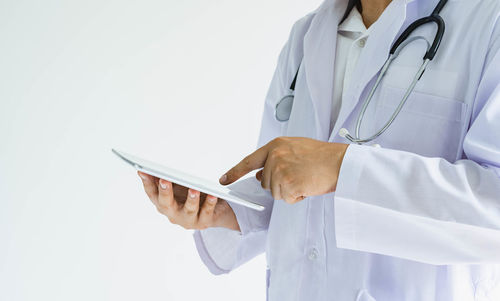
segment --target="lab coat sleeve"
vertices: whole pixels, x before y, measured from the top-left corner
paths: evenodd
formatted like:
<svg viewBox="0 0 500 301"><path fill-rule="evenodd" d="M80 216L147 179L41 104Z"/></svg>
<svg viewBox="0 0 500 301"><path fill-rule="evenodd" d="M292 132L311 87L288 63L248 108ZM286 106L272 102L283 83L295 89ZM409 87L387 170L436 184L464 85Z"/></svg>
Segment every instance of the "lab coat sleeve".
<svg viewBox="0 0 500 301"><path fill-rule="evenodd" d="M241 232L220 228L211 228L200 231L195 231L194 236L196 246L202 260L212 273L217 274L226 273L264 252L268 226L273 205L273 199L270 193L262 189L259 181L252 177L234 182L231 187L242 193L247 192L259 194L258 198L253 197L252 199L259 199L266 209L261 212L230 203L239 224ZM288 88L285 83L290 82L295 73L290 65L290 49L297 39L297 28L304 28L303 23L311 16L307 16L299 21L293 27L288 41L283 48L279 56L278 63L266 97L257 147L259 148L275 138L280 136L282 124L275 119L274 112L275 102L288 92Z"/></svg>
<svg viewBox="0 0 500 301"><path fill-rule="evenodd" d="M500 263L500 51L500 32L497 28L485 65L475 102L472 122L464 140L463 149L468 158L452 163L440 158L429 158L408 152L350 144L344 158L334 199L335 205L335 230L337 247L387 255L432 264L467 264Z"/></svg>
<svg viewBox="0 0 500 301"><path fill-rule="evenodd" d="M213 274L220 274L227 273L265 251L265 243L269 221L273 203L272 195L269 192L262 189L260 182L253 177L250 177L239 181L233 184L233 189L243 194L252 194L251 199L256 199L267 208L263 211L256 211L233 203L229 203L235 214L241 231L235 231L223 228L210 228L199 231L195 231L194 236L196 247L203 262Z"/></svg>

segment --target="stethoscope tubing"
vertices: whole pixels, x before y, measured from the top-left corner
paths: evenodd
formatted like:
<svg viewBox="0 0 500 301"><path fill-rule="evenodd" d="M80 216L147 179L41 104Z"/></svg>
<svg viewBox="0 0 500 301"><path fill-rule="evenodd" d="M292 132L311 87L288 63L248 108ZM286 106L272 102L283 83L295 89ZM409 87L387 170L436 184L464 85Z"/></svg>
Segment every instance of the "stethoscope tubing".
<svg viewBox="0 0 500 301"><path fill-rule="evenodd" d="M361 144L369 142L377 138L385 132L394 121L407 101L424 72L428 64L435 56L440 45L445 29L445 24L443 19L437 15L433 15L416 20L410 25L401 35L396 41L390 51L389 57L384 64L376 81L370 92L366 98L356 122L355 133L353 137L345 128L341 135L354 143ZM372 99L375 92L393 60L399 55L400 51L410 43L418 39L422 39L426 41L428 45L427 50L423 58L423 62L415 75L402 100L387 122L377 131L372 136L365 138L360 138L360 129L366 110ZM431 22L435 22L438 28L431 46L426 39L420 36L409 38L410 34L420 26Z"/></svg>
<svg viewBox="0 0 500 301"><path fill-rule="evenodd" d="M399 47L418 27L428 23L434 22L437 26L437 31L431 47L427 51L423 59L428 59L432 60L436 54L438 49L440 45L444 34L445 28L445 23L443 19L438 15L431 15L419 19L410 24L405 30L398 38L392 47L391 46L390 54L394 54Z"/></svg>
<svg viewBox="0 0 500 301"><path fill-rule="evenodd" d="M425 70L426 67L430 60L425 58L423 63L415 75L412 82L406 92L402 100L394 112L384 126L371 137L363 139L360 138L360 128L367 108L372 99L375 92L381 82L393 60L396 59L403 48L410 43L416 40L424 40L427 44L427 50L431 47L426 39L421 36L416 36L404 40L396 50L388 56L389 57L384 64L376 81L370 92L366 98L357 119L355 130L355 138L350 135L346 135L346 138L355 143L366 143L378 137L387 130L399 113L420 78Z"/></svg>
<svg viewBox="0 0 500 301"><path fill-rule="evenodd" d="M340 130L339 135L349 140L354 143L361 144L369 142L375 139L384 133L392 124L402 109L420 79L425 71L427 66L434 58L440 46L445 30L445 22L439 14L447 2L447 0L440 0L431 14L431 15L421 18L411 23L396 40L389 51L389 55L380 72L374 85L371 89L364 101L360 112L356 121L355 130L355 134L353 137L346 128ZM427 49L421 65L399 104L387 122L377 131L372 136L365 138L360 138L360 129L367 109L375 93L387 71L390 65L398 56L402 49L412 42L419 39L423 39L427 44ZM300 66L300 64L289 89L289 93L282 98L276 105L275 112L276 119L283 122L289 119L294 98L294 92ZM422 36L409 37L419 27L428 23L436 23L437 29L432 45ZM352 1L349 1L351 9L353 8Z"/></svg>
<svg viewBox="0 0 500 301"><path fill-rule="evenodd" d="M431 61L428 59L426 59L421 66L415 75L412 82L406 91L403 97L398 106L389 119L382 128L378 130L375 134L370 137L362 139L360 138L354 138L359 137L359 133L363 117L367 107L371 99L366 99L369 100L365 102L356 123L355 137L352 137L348 132L343 136L352 142L359 144L366 143L371 141L377 138L381 135L388 129L400 112L402 108L411 94L420 77L421 77L427 65ZM374 89L372 89L371 94L374 93Z"/></svg>

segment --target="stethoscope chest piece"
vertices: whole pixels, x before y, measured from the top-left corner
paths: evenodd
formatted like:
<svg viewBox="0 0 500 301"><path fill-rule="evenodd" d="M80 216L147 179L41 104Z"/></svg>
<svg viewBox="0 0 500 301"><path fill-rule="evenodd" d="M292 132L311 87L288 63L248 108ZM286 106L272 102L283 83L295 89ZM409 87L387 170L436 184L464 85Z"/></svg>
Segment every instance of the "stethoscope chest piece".
<svg viewBox="0 0 500 301"><path fill-rule="evenodd" d="M283 122L288 121L290 117L294 99L294 95L293 94L289 94L285 96L276 104L275 113L275 117L278 121Z"/></svg>

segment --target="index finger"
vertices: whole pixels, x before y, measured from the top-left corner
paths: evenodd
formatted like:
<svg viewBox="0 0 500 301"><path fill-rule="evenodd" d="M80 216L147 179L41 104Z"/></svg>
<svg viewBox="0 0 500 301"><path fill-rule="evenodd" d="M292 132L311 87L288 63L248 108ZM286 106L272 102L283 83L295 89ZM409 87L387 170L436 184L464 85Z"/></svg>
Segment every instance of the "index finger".
<svg viewBox="0 0 500 301"><path fill-rule="evenodd" d="M224 174L219 180L220 184L225 185L230 184L234 182L246 174L253 170L263 167L267 159L268 154L269 150L269 143L268 143L247 156L236 165Z"/></svg>

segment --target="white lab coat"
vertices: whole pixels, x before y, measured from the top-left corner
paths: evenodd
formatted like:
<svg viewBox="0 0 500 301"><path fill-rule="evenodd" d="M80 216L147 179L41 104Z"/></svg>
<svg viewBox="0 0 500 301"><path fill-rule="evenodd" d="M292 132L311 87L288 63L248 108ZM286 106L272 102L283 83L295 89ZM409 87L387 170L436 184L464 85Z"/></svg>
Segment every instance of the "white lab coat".
<svg viewBox="0 0 500 301"><path fill-rule="evenodd" d="M260 184L253 178L232 184L260 194L268 210L259 212L232 205L242 230L241 236L225 229L210 229L195 232L195 240L202 259L213 273L228 272L265 250L268 264L268 296L270 300L406 300L410 301L451 300L500 300L500 0L450 0L441 13L446 23L446 30L441 47L393 125L375 141L383 147L351 145L343 160L336 193L310 197L292 206L280 200L274 202L268 191L259 190ZM337 25L344 12L347 0L324 1L317 10L298 21L279 57L278 65L266 99L258 148L277 136L304 136L324 141L349 143L337 134L343 126L352 131L362 102L386 58L393 41L409 23L432 12L438 0L394 0L374 25L351 78L350 85L344 89L341 110L333 130L329 132ZM425 43L415 42L406 47L392 66L368 109L361 131L364 136L370 134L389 118L422 60ZM298 75L294 105L288 122L280 123L274 117L275 105L287 91L302 59L302 66ZM432 42L435 26L428 24L417 31Z"/></svg>

